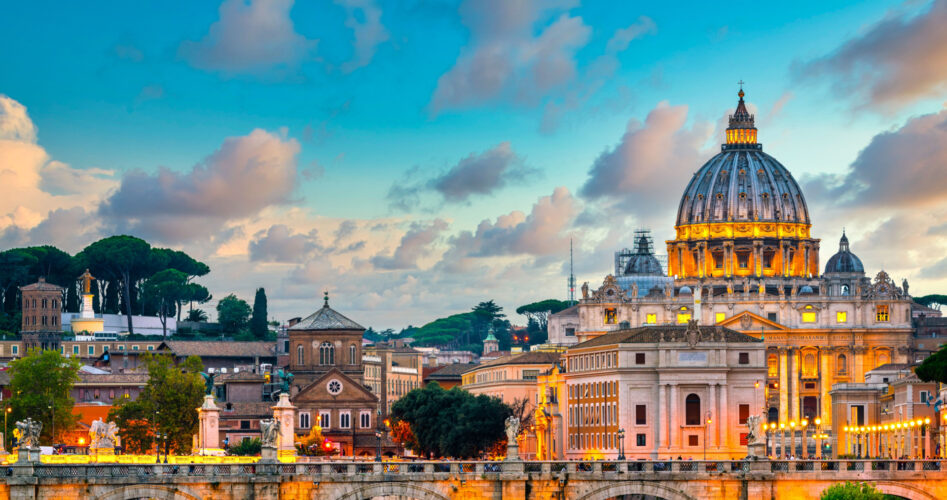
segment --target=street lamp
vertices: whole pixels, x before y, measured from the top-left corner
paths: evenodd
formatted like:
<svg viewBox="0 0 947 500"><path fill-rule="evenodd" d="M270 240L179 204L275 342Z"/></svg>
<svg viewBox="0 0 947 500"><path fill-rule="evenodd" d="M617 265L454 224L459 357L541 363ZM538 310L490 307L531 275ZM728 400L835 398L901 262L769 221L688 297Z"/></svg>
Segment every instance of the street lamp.
<svg viewBox="0 0 947 500"><path fill-rule="evenodd" d="M705 414L704 436L703 443L703 460L707 461L706 451L707 429L712 422L711 413L708 409Z"/></svg>
<svg viewBox="0 0 947 500"><path fill-rule="evenodd" d="M624 438L625 432L623 428L618 429L619 449L619 453L618 460L625 460L624 449L623 442L624 444Z"/></svg>
<svg viewBox="0 0 947 500"><path fill-rule="evenodd" d="M55 411L54 407L51 403L48 408L51 412L51 445L55 446Z"/></svg>
<svg viewBox="0 0 947 500"><path fill-rule="evenodd" d="M815 429L815 439L817 447L816 454L816 459L822 459L822 444L821 422L821 418L817 417L814 419Z"/></svg>
<svg viewBox="0 0 947 500"><path fill-rule="evenodd" d="M4 437L3 447L5 450L6 441L8 440L7 435L8 437L7 430L8 428L7 423L8 415L12 412L12 408L9 406L7 406L4 412L4 430L3 439Z"/></svg>
<svg viewBox="0 0 947 500"><path fill-rule="evenodd" d="M785 423L781 422L779 423L780 445L780 454L782 459L789 458L786 452L785 443Z"/></svg>
<svg viewBox="0 0 947 500"><path fill-rule="evenodd" d="M802 459L806 459L808 454L807 445L807 440L808 438L807 433L808 419L804 419L800 422L802 433L802 451L801 455Z"/></svg>

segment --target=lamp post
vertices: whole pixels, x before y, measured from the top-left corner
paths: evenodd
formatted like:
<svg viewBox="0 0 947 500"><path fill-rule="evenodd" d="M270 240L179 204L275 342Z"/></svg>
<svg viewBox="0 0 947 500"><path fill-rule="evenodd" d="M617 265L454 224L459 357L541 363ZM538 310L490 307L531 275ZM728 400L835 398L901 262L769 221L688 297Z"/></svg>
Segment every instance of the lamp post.
<svg viewBox="0 0 947 500"><path fill-rule="evenodd" d="M785 443L785 424L781 422L779 423L780 445L780 451L779 455L784 459L789 458L786 452Z"/></svg>
<svg viewBox="0 0 947 500"><path fill-rule="evenodd" d="M808 455L808 434L807 430L808 424L808 419L804 419L800 422L802 434L802 447L801 458L806 459Z"/></svg>
<svg viewBox="0 0 947 500"><path fill-rule="evenodd" d="M822 445L821 422L821 418L817 417L814 419L816 438L815 436L815 441L817 446L816 455L816 459L822 460Z"/></svg>
<svg viewBox="0 0 947 500"><path fill-rule="evenodd" d="M618 429L619 451L618 460L625 460L624 449L624 438L625 432L623 428Z"/></svg>
<svg viewBox="0 0 947 500"><path fill-rule="evenodd" d="M3 443L3 447L5 450L6 441L8 440L7 436L8 436L7 432L8 428L7 423L8 415L12 412L12 408L10 406L6 406L4 413L4 432L3 437L4 441Z"/></svg>
<svg viewBox="0 0 947 500"><path fill-rule="evenodd" d="M55 446L55 410L54 405L51 404L47 406L51 413L51 445Z"/></svg>
<svg viewBox="0 0 947 500"><path fill-rule="evenodd" d="M796 422L791 420L789 425L790 431L790 447L791 451L790 456L794 458L796 453L795 436L795 432Z"/></svg>
<svg viewBox="0 0 947 500"><path fill-rule="evenodd" d="M153 412L153 426L155 438L156 454L156 463L160 457L160 435L158 432L158 424L157 417L160 412L157 408Z"/></svg>
<svg viewBox="0 0 947 500"><path fill-rule="evenodd" d="M707 429L712 422L711 417L711 413L708 409L705 414L705 420L703 442L703 460L707 461L706 447L707 449Z"/></svg>

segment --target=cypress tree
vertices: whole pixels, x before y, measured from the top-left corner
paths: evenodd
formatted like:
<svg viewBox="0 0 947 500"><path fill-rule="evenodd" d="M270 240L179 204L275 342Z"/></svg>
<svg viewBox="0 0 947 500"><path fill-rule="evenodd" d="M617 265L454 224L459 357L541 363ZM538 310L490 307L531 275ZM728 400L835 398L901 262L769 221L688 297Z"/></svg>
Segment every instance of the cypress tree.
<svg viewBox="0 0 947 500"><path fill-rule="evenodd" d="M261 340L265 339L268 332L267 321L267 301L264 288L261 287L256 290L250 323L250 330L254 337Z"/></svg>

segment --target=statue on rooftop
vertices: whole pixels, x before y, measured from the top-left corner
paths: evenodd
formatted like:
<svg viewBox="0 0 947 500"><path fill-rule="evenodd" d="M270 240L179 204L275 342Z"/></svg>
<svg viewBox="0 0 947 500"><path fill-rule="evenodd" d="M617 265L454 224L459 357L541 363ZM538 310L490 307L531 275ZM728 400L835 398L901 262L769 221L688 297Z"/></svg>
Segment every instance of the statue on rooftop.
<svg viewBox="0 0 947 500"><path fill-rule="evenodd" d="M215 380L217 373L209 373L201 372L201 376L202 376L205 382L205 395L210 395L213 393Z"/></svg>

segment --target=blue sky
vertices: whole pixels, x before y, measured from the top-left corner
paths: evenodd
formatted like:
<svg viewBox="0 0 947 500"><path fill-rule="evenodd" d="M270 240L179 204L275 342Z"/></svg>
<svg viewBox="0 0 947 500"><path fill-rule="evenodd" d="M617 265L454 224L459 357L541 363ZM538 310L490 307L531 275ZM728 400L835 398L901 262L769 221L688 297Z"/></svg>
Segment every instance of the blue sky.
<svg viewBox="0 0 947 500"><path fill-rule="evenodd" d="M650 226L659 240L669 236L678 199L689 175L718 148L721 120L735 106L737 81L743 79L765 149L787 166L807 190L816 236L823 238L823 261L833 253L842 225L848 228L869 269L885 268L927 292L941 290L947 276L942 225L947 205L934 194L920 202L881 190L884 180L861 150L943 111L947 73L937 23L944 20L945 4L921 2L668 3L549 1L261 1L231 0L227 2L29 2L6 6L0 21L0 94L11 102L0 116L0 130L35 130L5 137L31 146L37 157L0 149L0 160L39 195L0 203L0 245L53 243L74 252L98 236L126 231L207 259L215 272L207 279L218 295L232 291L249 298L255 286L266 286L277 318L307 314L321 288L336 289L340 308L376 327L415 325L495 296L506 308L564 293L562 264L569 236L577 238L579 279L595 282L609 271L610 253L628 242L633 227ZM627 191L597 198L581 191L598 161L617 161L632 181ZM664 151L622 147L626 139L642 131L670 138ZM915 155L917 183L937 176L940 150ZM923 241L892 237L885 227L915 226ZM146 209L129 202L147 197Z"/></svg>

